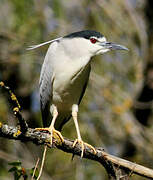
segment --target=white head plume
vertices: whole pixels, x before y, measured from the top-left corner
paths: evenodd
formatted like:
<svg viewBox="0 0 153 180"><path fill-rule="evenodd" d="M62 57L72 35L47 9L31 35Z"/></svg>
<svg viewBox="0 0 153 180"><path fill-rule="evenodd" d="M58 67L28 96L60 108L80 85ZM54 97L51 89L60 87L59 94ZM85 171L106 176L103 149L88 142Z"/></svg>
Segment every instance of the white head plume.
<svg viewBox="0 0 153 180"><path fill-rule="evenodd" d="M60 40L62 37L61 37L54 39L40 44L30 46L25 50L32 50L40 47L53 42Z"/></svg>

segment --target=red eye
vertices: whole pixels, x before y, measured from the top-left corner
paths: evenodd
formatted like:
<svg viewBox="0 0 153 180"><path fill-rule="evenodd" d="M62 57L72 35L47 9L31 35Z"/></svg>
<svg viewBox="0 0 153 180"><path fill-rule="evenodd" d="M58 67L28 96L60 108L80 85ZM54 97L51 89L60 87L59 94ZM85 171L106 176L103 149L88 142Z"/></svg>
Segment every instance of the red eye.
<svg viewBox="0 0 153 180"><path fill-rule="evenodd" d="M90 38L91 43L95 44L97 41L98 40L94 38Z"/></svg>

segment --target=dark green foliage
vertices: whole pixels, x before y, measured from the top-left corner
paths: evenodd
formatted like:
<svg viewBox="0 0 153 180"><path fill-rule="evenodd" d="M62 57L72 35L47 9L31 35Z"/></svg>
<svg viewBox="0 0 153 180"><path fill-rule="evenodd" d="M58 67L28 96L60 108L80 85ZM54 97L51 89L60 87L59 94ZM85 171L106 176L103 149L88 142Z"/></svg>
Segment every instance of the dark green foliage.
<svg viewBox="0 0 153 180"><path fill-rule="evenodd" d="M34 171L34 168L30 169L24 169L26 168L22 167L22 163L20 161L16 161L14 162L7 163L11 166L12 166L9 170L8 172L13 173L14 180L18 180L23 178L24 180L28 180L28 176L30 180L32 176ZM36 169L34 177L34 179L37 179L38 175L38 173L39 173L37 169Z"/></svg>

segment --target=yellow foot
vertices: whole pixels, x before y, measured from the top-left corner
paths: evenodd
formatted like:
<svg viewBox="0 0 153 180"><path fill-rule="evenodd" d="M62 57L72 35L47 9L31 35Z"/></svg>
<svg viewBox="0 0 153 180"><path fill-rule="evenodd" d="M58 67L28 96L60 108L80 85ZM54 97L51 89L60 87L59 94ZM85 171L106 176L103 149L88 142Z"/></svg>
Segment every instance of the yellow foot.
<svg viewBox="0 0 153 180"><path fill-rule="evenodd" d="M59 131L55 130L55 128L35 128L36 131L47 131L51 134L50 137L50 143L52 147L52 142L54 136L54 138L58 138L61 140L59 141L63 143L64 141L64 139L62 135Z"/></svg>
<svg viewBox="0 0 153 180"><path fill-rule="evenodd" d="M87 146L91 149L93 150L94 154L96 154L96 149L92 146L89 144L82 141L83 140L76 139L73 144L73 146L74 148L77 143L81 144L81 150L82 148L81 155L81 159L83 157L83 153L84 153L85 146Z"/></svg>

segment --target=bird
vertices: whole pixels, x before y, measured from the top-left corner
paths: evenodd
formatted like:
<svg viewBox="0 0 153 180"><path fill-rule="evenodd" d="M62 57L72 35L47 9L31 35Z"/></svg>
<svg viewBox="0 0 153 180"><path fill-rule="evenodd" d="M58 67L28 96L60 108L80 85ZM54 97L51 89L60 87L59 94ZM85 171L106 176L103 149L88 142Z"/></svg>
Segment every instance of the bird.
<svg viewBox="0 0 153 180"><path fill-rule="evenodd" d="M58 135L63 142L64 140L61 134L61 131L63 127L72 117L74 122L77 134L77 137L73 144L73 148L78 142L81 146L81 157L83 157L83 153L86 145L90 148L96 153L95 149L90 145L83 141L81 135L78 122L78 115L79 105L82 99L84 94L87 87L88 82L91 69L91 61L94 56L103 54L109 51L114 50L129 50L125 46L110 42L109 43L101 33L94 30L84 30L82 31L74 32L65 36L61 37L38 45L32 46L28 49L34 49L44 45L50 43L50 45L47 52L41 69L39 85L41 110L44 128L37 128L37 130L46 130L50 132L51 136L51 145L54 132Z"/></svg>

